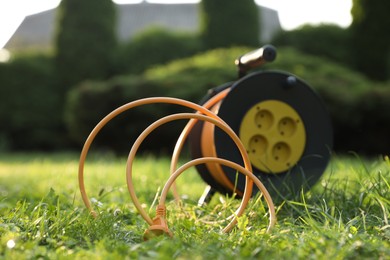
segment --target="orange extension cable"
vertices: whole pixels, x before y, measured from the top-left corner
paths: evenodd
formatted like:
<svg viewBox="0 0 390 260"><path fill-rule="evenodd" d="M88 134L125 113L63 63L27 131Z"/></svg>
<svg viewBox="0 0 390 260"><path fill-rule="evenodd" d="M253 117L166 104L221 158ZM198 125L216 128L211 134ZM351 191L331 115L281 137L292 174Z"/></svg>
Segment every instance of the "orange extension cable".
<svg viewBox="0 0 390 260"><path fill-rule="evenodd" d="M101 129L111 120L123 112L135 107L147 104L164 103L181 105L195 110L199 112L198 114L190 113L175 114L159 119L144 130L134 143L128 158L126 172L128 189L134 204L141 215L151 227L147 232L151 231L157 234L166 233L172 235L167 227L165 217L165 207L164 205L167 192L178 176L185 170L190 167L201 163L216 162L233 168L246 175L246 184L243 198L239 208L236 212L237 217L241 216L251 196L253 181L263 194L268 205L270 218L268 231L272 228L276 221L274 205L268 192L260 181L253 175L250 161L245 149L240 140L231 128L220 118L206 108L191 102L175 98L161 97L156 97L137 100L126 104L113 111L105 117L97 124L88 137L81 152L79 164L79 174L78 176L81 195L84 203L94 217L98 215L92 208L90 202L85 190L84 179L84 163L90 147L94 139ZM191 128L181 133L182 141L178 141L175 148L174 158L179 155L182 145L182 143L197 120L201 120L209 122L217 126L227 133L236 144L240 151L244 162L245 168L229 161L217 158L202 158L194 160L184 165L177 170L171 173L171 176L165 185L157 211L157 216L153 221L149 216L142 208L135 193L132 181L132 164L138 148L147 135L160 125L177 119L191 119L185 129ZM222 231L227 232L236 224L236 217ZM218 97L209 102L210 106L220 98L223 99L222 91ZM171 170L175 168L177 163L177 159L170 164L175 166Z"/></svg>
<svg viewBox="0 0 390 260"><path fill-rule="evenodd" d="M269 208L269 224L267 230L268 233L276 223L276 217L275 208L273 204L272 199L269 193L265 187L257 177L251 172L245 168L240 165L225 159L218 158L212 157L204 157L202 158L195 159L185 164L175 171L168 180L165 185L162 191L159 204L159 207L164 207L167 194L171 186L178 176L186 170L191 167L199 164L210 163L210 162L217 163L230 167L245 175L251 179L259 189L264 197L266 201ZM229 232L233 228L236 223L236 219L240 216L237 215L237 218L224 228L222 232Z"/></svg>
<svg viewBox="0 0 390 260"><path fill-rule="evenodd" d="M246 152L244 147L239 139L231 129L225 124L212 118L203 115L190 113L184 113L180 114L176 114L164 117L151 124L148 128L144 130L134 143L129 155L127 162L127 167L126 171L128 188L130 194L136 207L145 220L150 224L154 223L153 222L139 203L134 188L132 181L132 163L135 157L136 152L144 139L155 129L163 124L174 120L194 118L198 120L202 120L210 122L218 126L230 136L236 144L243 156L243 160L247 163L248 158L245 158ZM234 215L235 217L230 223L224 230L225 233L230 230L234 226L236 222L236 218L241 216L249 200L251 193L249 193L248 199L242 199L240 207ZM251 170L250 162L246 166L246 170L250 172ZM272 200L267 200L271 198L270 197L269 194L266 198L268 204L272 203ZM271 217L272 215L271 211L274 209L269 208L271 209L270 213ZM213 160L209 160L209 162L213 162ZM248 178L252 180L247 174Z"/></svg>

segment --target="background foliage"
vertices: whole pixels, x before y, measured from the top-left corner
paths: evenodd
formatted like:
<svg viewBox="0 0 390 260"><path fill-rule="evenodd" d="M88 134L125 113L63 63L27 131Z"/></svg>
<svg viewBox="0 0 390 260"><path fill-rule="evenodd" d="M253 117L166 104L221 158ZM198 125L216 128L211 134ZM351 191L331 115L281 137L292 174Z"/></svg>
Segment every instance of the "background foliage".
<svg viewBox="0 0 390 260"><path fill-rule="evenodd" d="M21 53L8 63L0 64L1 85L0 106L0 150L32 150L79 149L86 136L101 118L118 106L141 97L156 96L173 96L197 102L212 88L236 79L236 71L233 60L257 45L259 29L253 1L229 1L224 4L223 12L214 6L212 1L203 1L201 5L202 20L199 33L174 32L160 28L150 28L124 43L118 43L115 34L115 11L111 1L101 0L95 3L97 7L92 16L84 14L89 11L90 3L71 0L63 0L58 19L56 42L57 47L55 53ZM390 132L389 117L389 80L372 81L370 73L356 69L358 55L354 52L359 30L366 32L374 23L376 32L388 30L382 14L375 10L377 2L354 1L354 22L350 28L341 28L334 25L304 26L298 29L280 32L271 42L280 50L277 61L262 68L282 70L295 74L317 90L326 103L334 125L336 151L355 151L369 154L388 153L389 142L386 133ZM148 123L165 114L178 111L177 107L163 106L158 108L148 107L130 112L113 122L102 133L97 143L104 149L127 149L129 143ZM175 142L181 123L157 131L161 137L150 137L157 145L145 146L149 149L167 150ZM387 33L381 33L368 39L374 44L383 44L387 46ZM380 57L385 60L386 49L379 50L383 55L369 54L381 48L365 49L372 59ZM380 72L382 61L371 60L370 68ZM215 50L215 46L229 46L238 44L244 47L226 47ZM229 18L245 12L245 18L235 19ZM234 23L227 32L225 28L228 22ZM212 43L214 35L219 42ZM371 13L378 13L377 20ZM241 9L233 8L237 3ZM79 12L71 12L75 7Z"/></svg>
<svg viewBox="0 0 390 260"><path fill-rule="evenodd" d="M351 67L352 60L350 51L347 47L350 41L350 32L348 29L342 28L336 25L328 24L316 25L318 26L309 25L305 25L297 29L286 31L281 31L277 34L276 34L272 40L272 44L279 47L292 47L304 53L332 60L332 61L340 63L348 67Z"/></svg>
<svg viewBox="0 0 390 260"><path fill-rule="evenodd" d="M1 80L0 93L0 150L15 149L35 149L38 147L42 149L50 149L62 147L66 147L66 135L62 117L62 107L58 105L62 103L63 98L58 90L58 84L53 72L53 60L51 56L40 54L24 54L24 55L7 64L0 63L0 76Z"/></svg>
<svg viewBox="0 0 390 260"><path fill-rule="evenodd" d="M86 0L82 1L74 0L65 0L60 3L58 15L57 30L55 40L56 51L55 60L56 70L59 82L64 86L65 90L82 80L89 79L105 79L112 74L113 60L117 43L116 32L116 11L115 4L110 0Z"/></svg>
<svg viewBox="0 0 390 260"><path fill-rule="evenodd" d="M352 36L350 45L353 58L353 67L373 79L378 80L385 80L390 78L390 36L389 32L390 24L390 20L388 14L388 10L390 10L390 2L386 0L353 0L353 6L351 12L353 19L350 29Z"/></svg>
<svg viewBox="0 0 390 260"><path fill-rule="evenodd" d="M259 44L260 27L259 26L259 13L256 3L252 0L243 0L239 1L231 0L204 0L200 2L201 16L201 36L207 48L230 47L239 45L256 46Z"/></svg>
<svg viewBox="0 0 390 260"><path fill-rule="evenodd" d="M135 74L143 72L146 69L155 64L163 64L169 61L194 55L204 49L203 45L198 35L184 32L175 32L159 27L151 27L134 36L131 40L119 46L118 51L116 72L119 74Z"/></svg>

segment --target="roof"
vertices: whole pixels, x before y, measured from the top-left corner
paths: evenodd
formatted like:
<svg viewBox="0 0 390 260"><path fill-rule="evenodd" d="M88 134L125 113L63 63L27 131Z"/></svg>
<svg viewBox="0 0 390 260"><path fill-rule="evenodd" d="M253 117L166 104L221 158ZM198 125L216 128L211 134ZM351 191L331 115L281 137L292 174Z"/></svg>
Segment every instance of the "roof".
<svg viewBox="0 0 390 260"><path fill-rule="evenodd" d="M138 4L129 4L117 5L118 29L118 36L121 41L130 39L139 32L151 26L158 26L175 30L193 32L198 31L199 21L199 4L155 4L144 2ZM54 37L56 14L58 8L27 16L11 38L5 46L6 49L37 48L48 48L52 46ZM262 42L266 42L270 40L274 33L282 29L281 27L277 11L267 8L259 6L261 33L260 37Z"/></svg>

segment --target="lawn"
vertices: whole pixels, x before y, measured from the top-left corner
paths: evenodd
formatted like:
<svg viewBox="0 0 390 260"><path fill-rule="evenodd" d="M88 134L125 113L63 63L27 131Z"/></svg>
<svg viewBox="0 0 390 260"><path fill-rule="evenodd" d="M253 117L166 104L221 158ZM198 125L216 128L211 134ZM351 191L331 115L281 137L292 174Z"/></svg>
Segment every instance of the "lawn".
<svg viewBox="0 0 390 260"><path fill-rule="evenodd" d="M223 235L220 231L225 225L224 216L230 215L239 206L239 201L219 195L208 205L203 208L196 205L205 185L192 168L178 179L178 186L183 202L179 208L171 198L167 206L169 226L174 235L172 239L164 236L143 242L143 234L148 226L136 211L127 192L125 172L126 158L107 154L89 155L85 169L85 181L88 195L93 202L93 207L100 213L97 219L92 218L82 203L77 180L78 154L55 153L51 154L0 154L0 258L9 259L199 259L359 259L390 259L390 226L389 222L390 200L390 161L386 158L362 159L357 156L334 156L327 170L315 187L296 201L286 201L276 205L278 221L271 233L265 233L268 222L266 203L258 197L252 201L232 232ZM169 174L169 158L143 155L134 162L134 179L136 192L146 209L153 215L158 194ZM218 220L217 224L211 225L205 224L204 220Z"/></svg>

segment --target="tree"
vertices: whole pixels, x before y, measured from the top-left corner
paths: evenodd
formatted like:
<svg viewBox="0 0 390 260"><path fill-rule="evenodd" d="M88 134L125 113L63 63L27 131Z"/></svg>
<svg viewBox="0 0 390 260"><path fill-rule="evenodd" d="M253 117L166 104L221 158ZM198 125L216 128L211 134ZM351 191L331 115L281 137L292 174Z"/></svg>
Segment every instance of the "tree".
<svg viewBox="0 0 390 260"><path fill-rule="evenodd" d="M351 12L353 19L353 21L350 27L352 36L351 48L352 48L354 63L356 69L362 72L371 78L377 80L385 80L390 78L390 35L389 31L390 25L389 13L390 7L390 0L353 0L353 6Z"/></svg>
<svg viewBox="0 0 390 260"><path fill-rule="evenodd" d="M254 0L202 0L200 4L201 22L201 36L207 48L228 47L236 45L257 46L259 45L260 26L259 21L259 9Z"/></svg>
<svg viewBox="0 0 390 260"><path fill-rule="evenodd" d="M56 48L56 67L61 86L66 89L82 80L89 79L103 79L109 77L117 43L116 30L116 8L114 3L110 0L62 0L59 9L57 20L57 29L55 42Z"/></svg>

